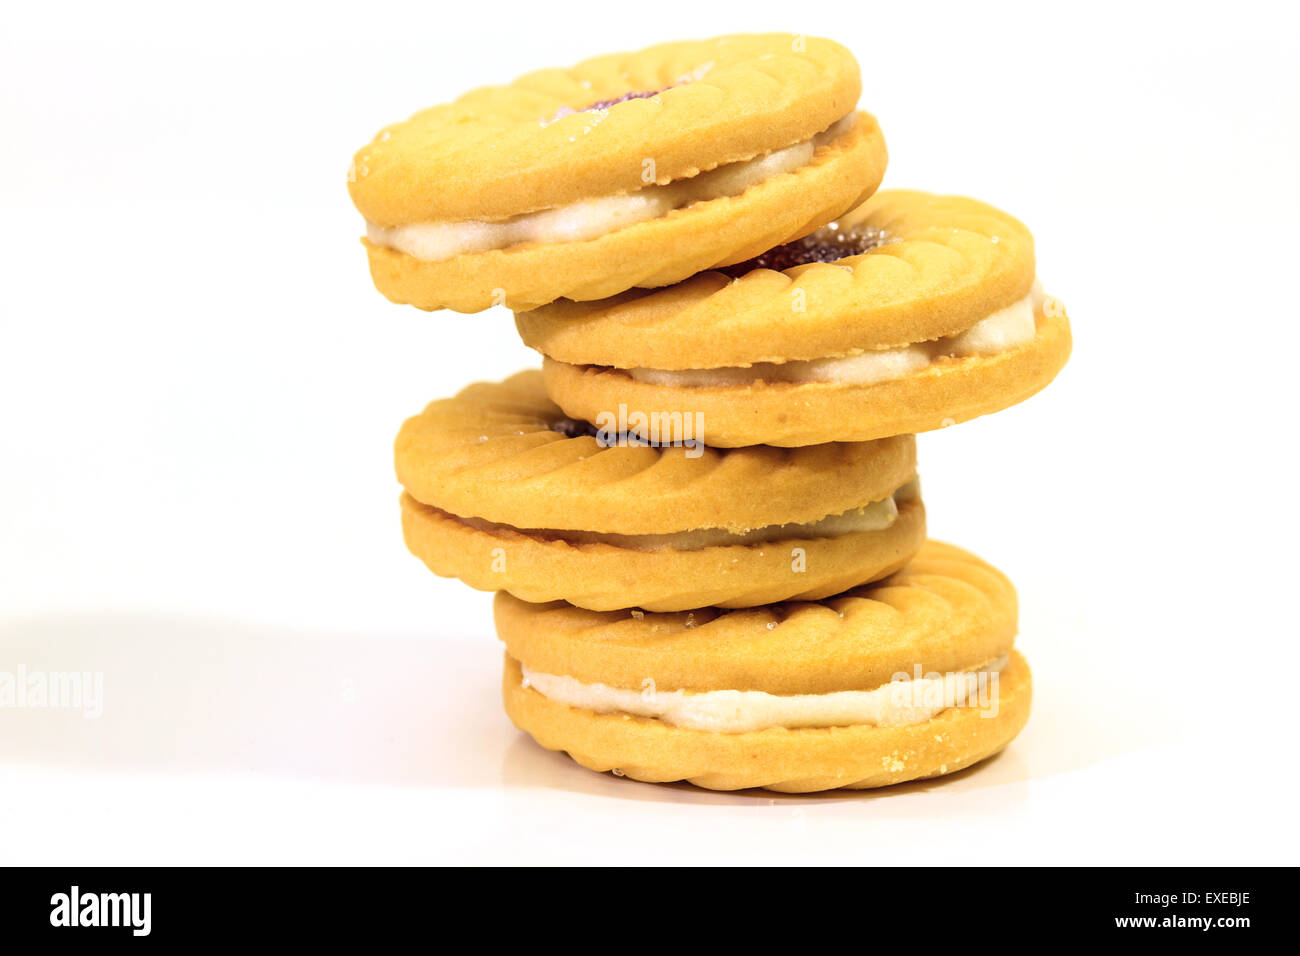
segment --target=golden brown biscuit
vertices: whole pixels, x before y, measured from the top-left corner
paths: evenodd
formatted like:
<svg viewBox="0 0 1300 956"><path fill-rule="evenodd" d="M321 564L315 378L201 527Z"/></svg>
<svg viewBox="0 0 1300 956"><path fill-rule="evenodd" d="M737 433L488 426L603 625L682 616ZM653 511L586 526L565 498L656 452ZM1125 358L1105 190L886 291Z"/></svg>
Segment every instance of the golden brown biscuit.
<svg viewBox="0 0 1300 956"><path fill-rule="evenodd" d="M885 581L823 601L723 612L712 609L678 614L595 613L557 604L533 606L501 593L496 600L497 629L507 648L503 690L507 712L516 725L549 749L566 751L585 767L654 782L685 780L714 790L759 787L793 792L880 786L957 771L999 751L1020 731L1028 717L1032 683L1024 660L1012 647L1016 629L1015 591L1003 575L971 554L948 545L928 541L908 567Z"/></svg>
<svg viewBox="0 0 1300 956"><path fill-rule="evenodd" d="M828 40L775 33L660 45L636 53L599 57L565 70L536 71L505 86L483 88L387 128L356 156L349 176L352 198L366 221L372 278L388 298L427 309L482 310L496 303L530 309L562 297L590 300L634 287L670 284L705 269L737 262L822 226L869 195L879 184L886 161L883 138L873 117L853 111L861 81L849 51Z"/></svg>
<svg viewBox="0 0 1300 956"><path fill-rule="evenodd" d="M669 413L703 414L713 445L729 447L760 443L793 446L829 441L855 441L939 428L1015 404L1047 385L1068 359L1072 339L1063 306L1035 288L1032 238L1018 220L974 200L898 191L879 194L823 231L735 268L735 278L714 271L661 291L628 293L598 302L560 302L515 316L524 342L544 353L548 393L575 418L616 401Z"/></svg>
<svg viewBox="0 0 1300 956"><path fill-rule="evenodd" d="M1018 403L1045 387L1067 361L1072 344L1068 320L1062 315L1047 317L1040 307L1033 313L1037 332L1031 343L991 355L939 360L897 379L866 385L814 382L807 383L767 382L725 386L664 386L638 381L616 369L574 366L545 359L545 386L566 411L577 417L608 407L615 400L666 415L699 416L706 424L711 442L722 448L760 444L795 447L838 441L864 441L904 433L917 433L950 426Z"/></svg>
<svg viewBox="0 0 1300 956"><path fill-rule="evenodd" d="M404 424L395 446L397 474L406 492L401 503L407 546L437 574L456 577L482 590L506 590L530 602L561 600L597 610L632 607L666 611L712 605L740 607L787 599L824 597L894 572L906 562L924 540L924 510L916 485L915 443L913 437L802 449L751 448L727 451L691 441L665 448L625 443L626 434L569 420L545 397L539 372L531 370L496 384L479 383L452 398L436 402Z"/></svg>

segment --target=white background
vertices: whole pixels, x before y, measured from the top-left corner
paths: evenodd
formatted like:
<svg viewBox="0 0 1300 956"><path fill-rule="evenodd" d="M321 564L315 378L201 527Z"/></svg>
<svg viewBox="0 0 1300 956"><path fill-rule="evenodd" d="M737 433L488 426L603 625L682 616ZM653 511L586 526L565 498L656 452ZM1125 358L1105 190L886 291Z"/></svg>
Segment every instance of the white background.
<svg viewBox="0 0 1300 956"><path fill-rule="evenodd" d="M104 714L0 709L0 799L5 863L442 862L1242 863L1295 861L1296 526L1294 433L1300 154L1297 25L1286 5L1090 4L1071 14L1044 3L862 4L438 4L222 5L203 18L174 5L21 6L0 30L0 669L103 670ZM1077 342L1071 364L1045 393L1010 411L920 439L931 533L975 550L1010 573L1022 592L1022 646L1035 670L1035 713L1025 733L997 760L948 781L855 795L718 794L596 776L534 746L503 717L489 596L432 576L401 547L390 449L399 422L431 399L533 363L507 313L429 314L390 305L370 286L344 179L350 157L380 126L481 83L660 40L766 29L829 35L851 47L863 65L863 106L878 115L892 150L886 184L973 194L1022 217L1036 233L1041 278L1069 307Z"/></svg>

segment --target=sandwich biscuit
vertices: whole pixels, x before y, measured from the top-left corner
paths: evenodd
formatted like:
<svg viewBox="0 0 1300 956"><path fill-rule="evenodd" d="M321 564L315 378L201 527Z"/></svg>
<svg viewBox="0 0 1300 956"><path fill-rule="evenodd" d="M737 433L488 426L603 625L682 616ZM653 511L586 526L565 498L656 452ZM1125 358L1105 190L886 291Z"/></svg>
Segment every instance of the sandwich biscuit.
<svg viewBox="0 0 1300 956"><path fill-rule="evenodd" d="M819 599L888 575L902 567L925 539L925 519L916 476L915 439L906 435L870 443L828 444L804 449L754 448L719 450L688 438L675 445L653 446L618 429L612 413L607 428L569 419L544 394L540 371L519 373L503 382L473 384L453 398L434 402L403 425L394 447L406 544L436 574L458 578L480 590L504 590L533 603L561 600L596 611L632 607L666 612L706 606L743 607L790 599Z"/></svg>
<svg viewBox="0 0 1300 956"><path fill-rule="evenodd" d="M476 312L497 304L527 310L561 298L595 300L635 287L666 286L704 270L736 263L816 230L869 196L879 184L887 161L883 137L873 116L854 110L861 87L857 63L847 50L830 40L774 33L665 44L632 53L596 57L571 68L532 72L507 85L482 88L384 129L355 157L348 176L352 200L367 222L365 244L375 285L390 300L423 308Z"/></svg>
<svg viewBox="0 0 1300 956"><path fill-rule="evenodd" d="M687 781L718 791L757 787L793 792L876 787L955 772L1001 751L1028 719L1031 691L1030 670L1013 645L1017 624L1016 592L1005 576L976 557L951 545L928 541L905 569L883 581L817 602L794 602L730 611L711 609L665 614L621 611L598 613L559 603L534 605L500 593L494 606L498 633L506 645L503 698L511 721L548 749L565 751L582 766L650 782Z"/></svg>
<svg viewBox="0 0 1300 956"><path fill-rule="evenodd" d="M722 447L762 444L798 446L830 441L858 441L941 428L1016 404L1046 386L1066 362L1071 348L1070 324L1059 301L1043 295L1036 285L1033 241L1027 229L1011 216L971 199L892 190L875 197L810 237L770 251L728 273L713 271L655 292L632 292L598 302L559 302L515 316L524 341L544 355L547 393L571 416L582 417L615 401L668 414L703 414L709 423L711 444Z"/></svg>

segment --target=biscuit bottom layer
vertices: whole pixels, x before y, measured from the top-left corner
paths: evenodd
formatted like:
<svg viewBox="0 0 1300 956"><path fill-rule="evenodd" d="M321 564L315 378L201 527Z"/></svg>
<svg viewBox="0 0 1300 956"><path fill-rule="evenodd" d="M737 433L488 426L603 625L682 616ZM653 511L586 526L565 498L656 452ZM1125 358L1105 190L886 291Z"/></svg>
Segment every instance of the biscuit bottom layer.
<svg viewBox="0 0 1300 956"><path fill-rule="evenodd" d="M640 689L615 688L601 683L583 683L573 678L537 672L521 666L524 686L555 702L601 714L618 714L657 719L676 727L726 734L742 733L773 728L821 728L866 725L884 727L920 724L953 707L978 707L993 717L997 711L998 673L1008 664L1007 654L978 669L964 672L910 677L902 673L892 682L870 690L782 696L759 691L720 690L698 692L657 690L650 680Z"/></svg>
<svg viewBox="0 0 1300 956"><path fill-rule="evenodd" d="M659 185L651 185L628 194L589 199L496 222L470 221L425 223L385 227L367 221L367 237L374 245L394 250L423 261L437 262L463 255L502 249L529 242L555 243L595 239L625 227L660 217L694 203L734 196L775 176L794 172L810 163L817 149L851 131L856 116L852 112L812 139L745 161L727 164L690 178Z"/></svg>
<svg viewBox="0 0 1300 956"><path fill-rule="evenodd" d="M854 356L793 361L784 363L759 363L746 367L728 367L709 369L663 370L647 368L631 368L625 371L632 379L649 384L678 387L742 386L763 382L869 385L902 378L925 368L939 359L992 355L1027 344L1034 339L1036 332L1035 313L1046 297L1037 281L1029 296L979 321L961 333L903 347L873 351Z"/></svg>
<svg viewBox="0 0 1300 956"><path fill-rule="evenodd" d="M674 533L637 535L550 529L526 529L470 517L451 516L472 527L489 532L507 531L547 540L562 540L577 544L598 543L636 550L670 549L680 551L688 551L720 546L747 545L780 540L835 537L857 532L886 530L897 520L899 505L919 497L919 480L914 478L899 488L890 496L857 509L810 522L775 525L739 532L718 528L708 528Z"/></svg>

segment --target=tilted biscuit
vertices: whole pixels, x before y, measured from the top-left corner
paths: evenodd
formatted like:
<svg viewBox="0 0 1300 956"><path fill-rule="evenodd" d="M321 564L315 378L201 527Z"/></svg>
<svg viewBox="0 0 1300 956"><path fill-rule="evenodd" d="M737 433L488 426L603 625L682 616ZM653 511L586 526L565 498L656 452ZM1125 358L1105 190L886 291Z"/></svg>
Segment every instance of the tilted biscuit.
<svg viewBox="0 0 1300 956"><path fill-rule="evenodd" d="M597 610L631 607L668 611L712 605L738 607L788 599L825 597L894 572L905 563L925 539L924 511L916 481L915 442L912 437L802 449L754 448L723 450L707 447L707 432L683 435L679 421L675 445L649 446L612 427L605 429L568 419L544 394L540 372L533 370L499 383L472 385L453 398L435 402L403 425L395 445L396 472L403 486L402 523L408 547L433 570L484 590L506 590L530 602L561 600Z"/></svg>
<svg viewBox="0 0 1300 956"><path fill-rule="evenodd" d="M665 286L703 270L734 263L817 229L869 196L878 186L887 162L883 138L873 116L853 110L861 87L857 65L848 51L828 39L772 34L666 44L633 53L598 57L566 70L539 70L508 85L479 89L381 131L354 159L348 182L354 203L367 221L367 246L374 283L391 301L474 313L496 304L529 309L565 297L576 300L606 297L636 286Z"/></svg>
<svg viewBox="0 0 1300 956"><path fill-rule="evenodd" d="M857 441L940 428L1013 405L1047 385L1067 360L1072 341L1062 304L1037 290L1032 236L1017 220L976 200L893 190L874 197L826 229L723 273L709 272L664 290L627 293L597 302L560 302L515 316L524 341L544 354L547 391L566 412L578 418L615 400L665 413L705 415L713 444L725 448L759 443L795 447L829 441Z"/></svg>
<svg viewBox="0 0 1300 956"><path fill-rule="evenodd" d="M1026 724L1032 694L1028 666L1013 648L1017 618L1015 591L1003 574L964 550L928 541L905 569L885 580L818 602L781 604L730 611L709 609L670 614L586 611L560 603L532 605L502 593L496 598L496 628L507 649L502 694L513 723L549 749L566 751L582 766L652 782L685 780L710 789L767 788L794 792L873 787L954 772L1000 751Z"/></svg>

